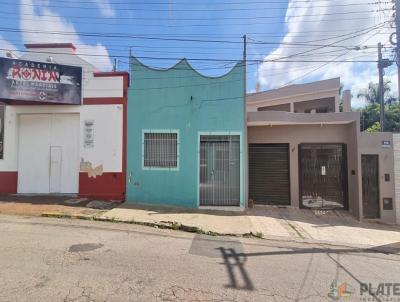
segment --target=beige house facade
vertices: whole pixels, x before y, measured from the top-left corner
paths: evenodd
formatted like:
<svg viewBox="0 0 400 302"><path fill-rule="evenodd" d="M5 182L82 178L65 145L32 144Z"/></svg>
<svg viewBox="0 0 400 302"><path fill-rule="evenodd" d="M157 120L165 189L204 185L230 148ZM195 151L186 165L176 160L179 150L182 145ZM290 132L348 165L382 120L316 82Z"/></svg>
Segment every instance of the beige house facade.
<svg viewBox="0 0 400 302"><path fill-rule="evenodd" d="M393 136L391 133L365 133L360 131L360 113L351 111L351 100L350 91L345 91L340 95L340 79L336 78L307 84L293 85L264 92L260 92L246 95L249 154L248 188L249 204L287 206L316 209L341 209L349 212L360 219L371 219L389 223L396 223L396 211Z"/></svg>

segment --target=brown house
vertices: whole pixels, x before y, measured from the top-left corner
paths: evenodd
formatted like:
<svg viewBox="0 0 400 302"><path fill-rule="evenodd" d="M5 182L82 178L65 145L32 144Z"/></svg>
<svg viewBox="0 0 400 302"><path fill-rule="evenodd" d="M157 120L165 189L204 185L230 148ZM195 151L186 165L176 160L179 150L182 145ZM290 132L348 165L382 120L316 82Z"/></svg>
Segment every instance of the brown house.
<svg viewBox="0 0 400 302"><path fill-rule="evenodd" d="M317 209L340 209L347 210L360 219L375 219L388 223L396 223L395 202L393 141L393 135L389 133L380 133L372 134L360 132L360 113L351 111L351 98L350 91L345 91L340 98L340 79L336 78L307 84L293 85L264 92L257 92L246 96L249 152L248 191L249 201L256 205L266 205L287 206Z"/></svg>

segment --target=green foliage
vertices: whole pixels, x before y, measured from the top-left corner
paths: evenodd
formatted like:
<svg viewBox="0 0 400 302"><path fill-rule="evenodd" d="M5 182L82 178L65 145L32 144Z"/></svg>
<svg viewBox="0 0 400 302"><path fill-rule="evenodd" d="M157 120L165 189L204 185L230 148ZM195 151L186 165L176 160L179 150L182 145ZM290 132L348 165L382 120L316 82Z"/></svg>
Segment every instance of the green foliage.
<svg viewBox="0 0 400 302"><path fill-rule="evenodd" d="M378 84L370 82L367 89L360 91L357 95L358 98L363 98L367 101L367 105L363 108L359 109L361 112L361 130L369 132L376 132L380 131L380 109L378 93ZM391 93L391 81L386 79L384 82L385 104L385 108L384 131L393 132L400 132L400 105L398 101Z"/></svg>
<svg viewBox="0 0 400 302"><path fill-rule="evenodd" d="M365 130L366 132L371 133L380 132L380 122L375 122L372 126Z"/></svg>
<svg viewBox="0 0 400 302"><path fill-rule="evenodd" d="M379 91L378 87L379 87L378 83L376 83L370 82L367 88L361 91L357 94L357 98L362 98L366 100L368 104L379 104ZM384 95L385 103L393 103L396 99L390 94L391 90L391 86L390 88L391 81L385 78L384 83Z"/></svg>
<svg viewBox="0 0 400 302"><path fill-rule="evenodd" d="M361 109L361 131L371 131L377 128L376 124L378 124L380 130L380 123L379 125L380 117L380 108L379 104L370 104L365 107ZM384 130L390 132L400 132L400 103L395 103L390 105L386 105L385 109Z"/></svg>

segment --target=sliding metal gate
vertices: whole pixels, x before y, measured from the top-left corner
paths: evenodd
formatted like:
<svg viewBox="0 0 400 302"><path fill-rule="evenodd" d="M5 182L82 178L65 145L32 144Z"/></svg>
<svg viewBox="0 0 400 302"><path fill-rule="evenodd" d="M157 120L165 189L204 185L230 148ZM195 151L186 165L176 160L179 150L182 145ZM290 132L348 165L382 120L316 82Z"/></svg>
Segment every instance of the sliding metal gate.
<svg viewBox="0 0 400 302"><path fill-rule="evenodd" d="M256 204L283 205L290 205L289 154L289 144L249 144L249 198Z"/></svg>
<svg viewBox="0 0 400 302"><path fill-rule="evenodd" d="M200 206L240 206L240 135L200 135Z"/></svg>

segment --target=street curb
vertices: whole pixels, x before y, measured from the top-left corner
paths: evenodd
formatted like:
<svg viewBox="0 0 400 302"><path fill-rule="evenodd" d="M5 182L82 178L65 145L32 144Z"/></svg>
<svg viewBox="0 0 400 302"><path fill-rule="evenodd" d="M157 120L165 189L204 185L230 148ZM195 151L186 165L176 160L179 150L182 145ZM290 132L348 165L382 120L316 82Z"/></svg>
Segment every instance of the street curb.
<svg viewBox="0 0 400 302"><path fill-rule="evenodd" d="M70 219L76 219L109 222L117 223L134 224L152 227L155 228L175 230L212 236L225 236L234 237L253 238L257 238L261 239L263 238L262 234L253 234L252 232L248 233L241 234L227 233L221 233L213 231L206 231L196 226L188 225L170 221L151 222L147 221L141 221L133 220L129 221L112 218L98 217L104 213L99 213L94 215L72 214L68 214L60 212L43 212L40 216L49 218Z"/></svg>
<svg viewBox="0 0 400 302"><path fill-rule="evenodd" d="M116 223L129 224L133 224L155 228L174 230L211 236L230 237L261 239L271 241L288 242L319 245L337 247L357 249L361 251L370 251L388 254L399 255L400 251L396 249L388 247L363 245L352 245L340 242L335 242L301 238L292 238L280 236L265 236L259 233L255 234L251 232L242 234L222 233L211 231L206 231L196 226L187 225L176 222L167 221L155 222L131 220L132 221L121 220L110 218L100 217L100 215L104 213L98 213L93 215L75 214L70 214L59 212L44 212L40 215L43 217L62 219L72 219L87 220Z"/></svg>
<svg viewBox="0 0 400 302"><path fill-rule="evenodd" d="M89 214L91 215L83 214L70 214L62 212L44 212L39 216L43 217L52 218L76 219L85 220L96 220L96 215L102 214L104 213Z"/></svg>

